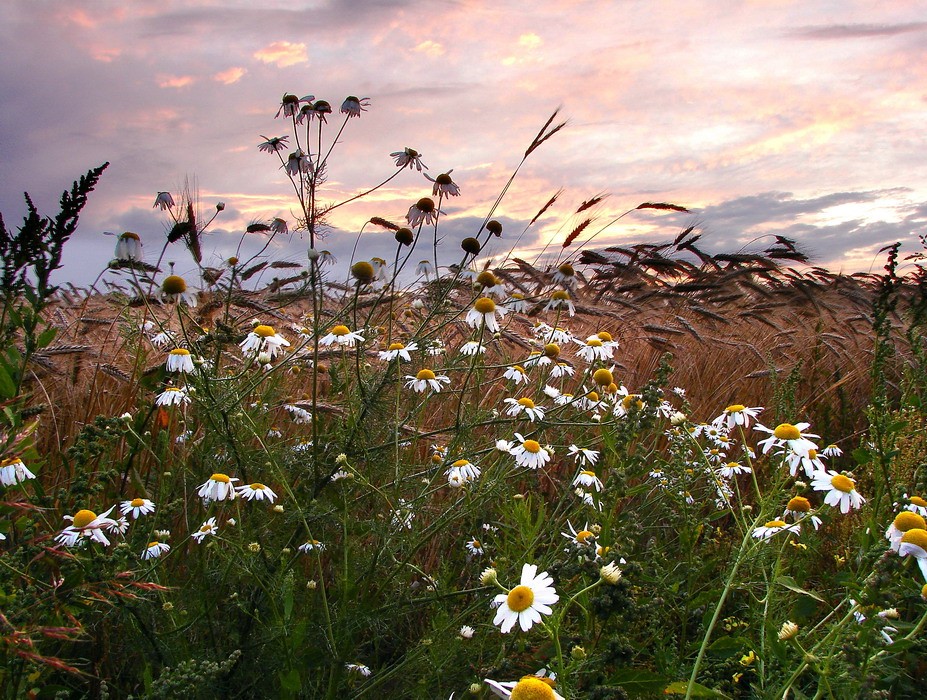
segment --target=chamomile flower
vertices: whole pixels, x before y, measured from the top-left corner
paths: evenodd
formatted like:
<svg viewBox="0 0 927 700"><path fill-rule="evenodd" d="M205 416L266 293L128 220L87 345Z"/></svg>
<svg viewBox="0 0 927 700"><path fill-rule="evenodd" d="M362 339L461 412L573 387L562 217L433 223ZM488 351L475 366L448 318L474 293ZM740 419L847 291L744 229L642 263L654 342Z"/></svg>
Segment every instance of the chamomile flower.
<svg viewBox="0 0 927 700"><path fill-rule="evenodd" d="M892 523L887 529L884 536L889 540L891 549L897 552L899 548L901 540L905 533L913 529L927 530L927 521L920 515L912 511L904 510L895 517Z"/></svg>
<svg viewBox="0 0 927 700"><path fill-rule="evenodd" d="M309 539L298 547L298 550L306 554L315 551L320 552L324 551L326 547L325 544L315 539Z"/></svg>
<svg viewBox="0 0 927 700"><path fill-rule="evenodd" d="M294 423L299 424L311 424L312 420L312 413L301 406L294 404L284 404L283 408L291 417Z"/></svg>
<svg viewBox="0 0 927 700"><path fill-rule="evenodd" d="M433 190L433 196L437 197L438 195L449 196L460 196L460 191L459 186L452 180L450 173L454 171L450 169L447 173L443 173L434 178L425 173L425 178L434 183Z"/></svg>
<svg viewBox="0 0 927 700"><path fill-rule="evenodd" d="M917 563L926 582L927 580L927 530L923 529L913 528L904 533L899 542L898 550L899 556L915 556Z"/></svg>
<svg viewBox="0 0 927 700"><path fill-rule="evenodd" d="M518 416L522 414L526 415L530 421L534 422L544 420L545 409L536 405L531 398L523 397L518 399L511 398L507 398L503 401L510 406L506 410L506 414L510 416Z"/></svg>
<svg viewBox="0 0 927 700"><path fill-rule="evenodd" d="M473 556L482 556L485 552L484 547L482 543L479 539L475 538L471 538L466 542L465 547L469 554Z"/></svg>
<svg viewBox="0 0 927 700"><path fill-rule="evenodd" d="M787 450L785 454L786 463L789 467L790 473L793 477L796 475L798 467L801 466L809 479L814 477L815 472L823 470L826 468L824 463L822 462L816 449L811 448L806 454L798 453Z"/></svg>
<svg viewBox="0 0 927 700"><path fill-rule="evenodd" d="M362 343L365 341L364 337L357 332L352 332L347 326L339 324L331 328L330 332L319 340L320 345L327 346L335 344L342 347L354 347L358 342Z"/></svg>
<svg viewBox="0 0 927 700"><path fill-rule="evenodd" d="M582 359L591 364L596 361L607 361L612 359L613 355L613 348L607 345L600 339L596 336L592 336L584 343L579 341L580 349L576 352Z"/></svg>
<svg viewBox="0 0 927 700"><path fill-rule="evenodd" d="M574 376L575 372L574 368L568 364L563 362L558 362L553 364L549 374L550 378L560 378L569 376L570 377Z"/></svg>
<svg viewBox="0 0 927 700"><path fill-rule="evenodd" d="M11 486L23 482L28 479L34 479L35 475L28 469L23 461L17 457L4 459L0 464L0 483L4 486Z"/></svg>
<svg viewBox="0 0 927 700"><path fill-rule="evenodd" d="M847 476L825 470L815 472L812 477L811 486L814 490L826 492L824 503L833 507L839 506L842 513L847 514L851 508L859 509L866 500L855 490L855 482Z"/></svg>
<svg viewBox="0 0 927 700"><path fill-rule="evenodd" d="M552 279L555 284L559 284L566 288L573 288L578 282L576 273L572 264L568 262L563 262L552 275Z"/></svg>
<svg viewBox="0 0 927 700"><path fill-rule="evenodd" d="M566 311L570 317L575 316L575 308L568 292L564 290L558 290L553 292L548 303L544 306L544 311Z"/></svg>
<svg viewBox="0 0 927 700"><path fill-rule="evenodd" d="M352 95L345 99L341 107L341 113L346 114L348 119L361 116L361 112L366 111L366 107L370 105L370 98L368 97L359 98Z"/></svg>
<svg viewBox="0 0 927 700"><path fill-rule="evenodd" d="M795 496L790 499L783 513L782 519L789 517L794 521L800 522L809 519L815 530L818 530L822 522L820 518L813 514L811 505L809 500L802 496Z"/></svg>
<svg viewBox="0 0 927 700"><path fill-rule="evenodd" d="M778 533L783 531L800 534L800 525L796 524L788 524L781 520L772 520L759 527L755 528L752 534L754 538L766 540Z"/></svg>
<svg viewBox="0 0 927 700"><path fill-rule="evenodd" d="M236 496L235 486L231 483L239 480L236 478L231 478L227 475L223 473L214 473L206 482L199 487L197 493L205 502L216 501L233 500Z"/></svg>
<svg viewBox="0 0 927 700"><path fill-rule="evenodd" d="M480 297L474 302L473 306L468 312L465 318L466 323L474 328L480 328L484 326L491 333L496 333L501 329L495 315L499 314L499 318L503 318L507 312L506 307L497 305L493 300L488 297Z"/></svg>
<svg viewBox="0 0 927 700"><path fill-rule="evenodd" d="M188 404L190 400L185 390L180 388L172 387L168 387L156 398L156 406L182 406Z"/></svg>
<svg viewBox="0 0 927 700"><path fill-rule="evenodd" d="M192 357L188 349L182 348L175 348L169 352L165 365L166 371L170 372L191 373L194 371L194 365Z"/></svg>
<svg viewBox="0 0 927 700"><path fill-rule="evenodd" d="M197 303L195 291L189 290L184 279L178 275L170 275L163 280L161 288L161 294L162 300L171 303L177 303L182 302L191 307L196 307Z"/></svg>
<svg viewBox="0 0 927 700"><path fill-rule="evenodd" d="M924 517L927 517L927 500L919 496L912 496L908 497L905 493L908 503L905 507L906 510L914 512Z"/></svg>
<svg viewBox="0 0 927 700"><path fill-rule="evenodd" d="M420 153L414 149L406 147L401 151L391 153L390 156L394 158L396 167L401 169L406 167L415 168L420 172L428 167L422 163Z"/></svg>
<svg viewBox="0 0 927 700"><path fill-rule="evenodd" d="M507 593L498 594L493 600L498 604L493 624L500 626L500 631L504 634L509 632L517 623L523 631L527 632L536 623L541 621L541 615L552 615L552 605L558 602L559 598L553 586L553 578L546 572L537 573L537 566L532 564L524 564L519 585Z"/></svg>
<svg viewBox="0 0 927 700"><path fill-rule="evenodd" d="M142 245L139 235L133 232L127 231L118 236L115 251L115 258L120 261L135 262L140 261L142 257Z"/></svg>
<svg viewBox="0 0 927 700"><path fill-rule="evenodd" d="M439 393L442 388L442 384L449 385L451 380L447 375L436 375L434 371L426 368L421 370L414 376L406 375L405 379L408 380L405 384L406 388L411 388L418 393L423 393L430 388L435 393Z"/></svg>
<svg viewBox="0 0 927 700"><path fill-rule="evenodd" d="M488 678L483 680L496 696L509 700L564 700L563 696L556 691L553 679L537 675L529 675L522 677L519 681L499 682Z"/></svg>
<svg viewBox="0 0 927 700"><path fill-rule="evenodd" d="M191 537L196 543L201 544L204 538L210 535L216 535L218 532L218 528L215 517L211 517L205 521L197 531L191 534Z"/></svg>
<svg viewBox="0 0 927 700"><path fill-rule="evenodd" d="M241 343L240 347L243 353L248 356L256 356L262 353L268 353L271 359L275 358L281 347L286 347L290 345L288 341L277 333L273 327L265 324L257 324Z"/></svg>
<svg viewBox="0 0 927 700"><path fill-rule="evenodd" d="M134 519L138 519L142 515L147 515L155 511L155 505L151 500L142 498L137 498L121 502L119 506L121 516L130 516Z"/></svg>
<svg viewBox="0 0 927 700"><path fill-rule="evenodd" d="M437 209L434 200L426 197L420 199L409 208L407 215L407 222L410 228L414 228L421 225L426 225L430 226L437 223L438 216L444 213Z"/></svg>
<svg viewBox="0 0 927 700"><path fill-rule="evenodd" d="M486 348L480 341L469 341L460 346L459 353L464 356L473 356L485 353Z"/></svg>
<svg viewBox="0 0 927 700"><path fill-rule="evenodd" d="M587 523L578 532L568 520L567 523L569 532L561 532L562 536L571 542L571 544L579 546L590 546L595 544L596 535ZM568 549L564 551L570 551Z"/></svg>
<svg viewBox="0 0 927 700"><path fill-rule="evenodd" d="M174 207L175 203L170 192L158 192L152 208L158 208L164 211Z"/></svg>
<svg viewBox="0 0 927 700"><path fill-rule="evenodd" d="M528 308L528 303L522 293L512 293L503 303L506 309L514 313L522 314L527 312Z"/></svg>
<svg viewBox="0 0 927 700"><path fill-rule="evenodd" d="M752 470L749 466L743 465L737 462L727 462L718 468L717 473L723 478L728 479L740 474L750 473Z"/></svg>
<svg viewBox="0 0 927 700"><path fill-rule="evenodd" d="M474 636L475 632L474 628L468 625L462 625L458 633L462 639L470 639Z"/></svg>
<svg viewBox="0 0 927 700"><path fill-rule="evenodd" d="M270 153L278 153L287 149L288 147L288 136L273 137L271 138L261 135L265 140L258 145L259 151Z"/></svg>
<svg viewBox="0 0 927 700"><path fill-rule="evenodd" d="M515 445L513 441L502 439L498 439L495 444L495 449L499 451L507 453L511 453L511 452Z"/></svg>
<svg viewBox="0 0 927 700"><path fill-rule="evenodd" d="M348 672L357 674L363 677L370 677L372 673L371 669L367 666L362 664L352 663L346 663L345 668Z"/></svg>
<svg viewBox="0 0 927 700"><path fill-rule="evenodd" d="M315 99L314 95L307 95L301 98L293 94L288 93L283 95L280 106L274 118L281 117L281 113L284 117L296 117L302 103L310 103Z"/></svg>
<svg viewBox="0 0 927 700"><path fill-rule="evenodd" d="M572 486L575 487L591 488L600 493L605 487L594 471L589 469L584 469L579 472L572 482Z"/></svg>
<svg viewBox="0 0 927 700"><path fill-rule="evenodd" d="M571 444L568 449L568 453L573 456L577 463L581 465L594 465L598 462L599 455L598 451L585 448L581 448L574 444Z"/></svg>
<svg viewBox="0 0 927 700"><path fill-rule="evenodd" d="M381 360L388 362L398 359L404 362L411 362L411 357L410 352L416 351L419 347L414 341L407 346L398 342L394 342L389 345L386 351L379 351L378 355Z"/></svg>
<svg viewBox="0 0 927 700"><path fill-rule="evenodd" d="M109 539L103 534L104 529L111 532L119 530L119 523L115 520L108 517L115 507L115 505L99 515L87 509L79 510L74 516L66 515L64 519L70 521L71 525L65 527L55 538L57 542L67 547L73 547L83 542L85 538L104 545L110 545Z"/></svg>
<svg viewBox="0 0 927 700"><path fill-rule="evenodd" d="M746 429L755 421L759 413L763 411L763 407L747 407L741 404L733 404L726 407L719 416L717 416L711 423L717 427L726 426L727 430L732 430L737 426L741 426Z"/></svg>
<svg viewBox="0 0 927 700"><path fill-rule="evenodd" d="M172 330L163 330L150 338L150 342L153 347L160 349L164 348L173 343L177 335Z"/></svg>
<svg viewBox="0 0 927 700"><path fill-rule="evenodd" d="M242 485L235 488L237 495L249 501L254 500L268 500L272 505L278 496L271 489L264 484L259 482Z"/></svg>
<svg viewBox="0 0 927 700"><path fill-rule="evenodd" d="M766 427L758 423L754 424L754 430L769 433L769 437L758 442L758 447L762 448L763 454L767 454L774 448L787 448L796 454L807 455L810 450L817 449L817 445L808 438L819 438L819 435L803 432L811 425L806 422L800 422L795 424L783 423L772 429Z"/></svg>
<svg viewBox="0 0 927 700"><path fill-rule="evenodd" d="M551 456L549 451L538 442L536 440L524 438L521 434L516 432L514 435L518 442L509 449L509 453L514 457L517 465L535 470L543 466L550 460ZM497 441L497 449L499 444Z"/></svg>
<svg viewBox="0 0 927 700"><path fill-rule="evenodd" d="M837 457L842 456L843 452L841 448L835 444L830 444L820 451L822 455L828 457Z"/></svg>
<svg viewBox="0 0 927 700"><path fill-rule="evenodd" d="M148 560L158 558L169 551L170 547L168 544L157 541L152 541L147 546L141 556L142 560Z"/></svg>
<svg viewBox="0 0 927 700"><path fill-rule="evenodd" d="M455 461L447 471L446 474L450 480L451 476L456 476L461 485L478 479L481 474L480 468L476 465L465 459L461 459Z"/></svg>
<svg viewBox="0 0 927 700"><path fill-rule="evenodd" d="M525 370L522 366L514 365L505 370L503 377L512 381L516 384L527 383L529 379Z"/></svg>

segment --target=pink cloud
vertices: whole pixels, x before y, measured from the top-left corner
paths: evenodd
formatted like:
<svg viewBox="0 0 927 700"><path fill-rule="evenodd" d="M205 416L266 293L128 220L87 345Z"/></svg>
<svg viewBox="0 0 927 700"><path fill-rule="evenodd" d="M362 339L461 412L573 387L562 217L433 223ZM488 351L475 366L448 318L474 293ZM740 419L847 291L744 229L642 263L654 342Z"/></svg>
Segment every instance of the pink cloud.
<svg viewBox="0 0 927 700"><path fill-rule="evenodd" d="M304 43L293 43L286 41L276 41L260 49L253 54L255 58L265 63L277 65L279 67L286 67L303 63L308 63L308 57L307 48Z"/></svg>
<svg viewBox="0 0 927 700"><path fill-rule="evenodd" d="M177 89L186 87L195 82L195 78L192 76L177 76L161 74L157 76L156 80L159 87L164 88L173 88Z"/></svg>
<svg viewBox="0 0 927 700"><path fill-rule="evenodd" d="M241 67L231 67L226 70L217 73L213 75L213 79L227 85L233 84L239 81L247 72L247 70Z"/></svg>

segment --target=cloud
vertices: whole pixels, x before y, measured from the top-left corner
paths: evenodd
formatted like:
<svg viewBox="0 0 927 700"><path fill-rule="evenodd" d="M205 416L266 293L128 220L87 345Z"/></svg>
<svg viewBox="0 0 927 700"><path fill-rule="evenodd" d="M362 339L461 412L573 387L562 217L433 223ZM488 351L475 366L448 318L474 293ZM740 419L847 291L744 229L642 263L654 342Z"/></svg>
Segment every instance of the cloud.
<svg viewBox="0 0 927 700"><path fill-rule="evenodd" d="M414 51L424 54L432 58L438 57L444 54L445 50L442 44L430 40L426 40L417 45L414 49Z"/></svg>
<svg viewBox="0 0 927 700"><path fill-rule="evenodd" d="M196 79L192 76L187 75L183 76L164 75L162 74L155 77L159 88L172 88L177 89L186 87L194 83Z"/></svg>
<svg viewBox="0 0 927 700"><path fill-rule="evenodd" d="M540 47L544 41L535 33L526 33L519 36L518 41L519 46L529 49L534 49Z"/></svg>
<svg viewBox="0 0 927 700"><path fill-rule="evenodd" d="M247 72L246 68L238 67L231 67L223 71L217 73L213 75L213 80L229 85L238 82Z"/></svg>
<svg viewBox="0 0 927 700"><path fill-rule="evenodd" d="M899 35L914 32L919 32L927 30L927 22L912 22L897 24L840 24L798 28L789 32L792 36L805 39L852 39Z"/></svg>
<svg viewBox="0 0 927 700"><path fill-rule="evenodd" d="M270 64L274 64L281 68L308 62L307 46L303 43L293 43L286 41L278 41L270 44L255 52L253 56L264 63Z"/></svg>

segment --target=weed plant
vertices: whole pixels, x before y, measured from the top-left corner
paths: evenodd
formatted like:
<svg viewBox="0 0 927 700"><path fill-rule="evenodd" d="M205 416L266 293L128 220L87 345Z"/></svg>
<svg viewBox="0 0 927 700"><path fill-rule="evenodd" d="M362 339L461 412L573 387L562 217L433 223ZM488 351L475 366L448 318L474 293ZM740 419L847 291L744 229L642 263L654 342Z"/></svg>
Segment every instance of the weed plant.
<svg viewBox="0 0 927 700"><path fill-rule="evenodd" d="M927 554L922 284L897 275L897 246L883 276L848 276L781 266L806 261L793 242L780 238L763 252L712 256L689 228L669 243L594 249L599 195L577 206L557 252L535 262L485 253L488 242L517 241L559 200L555 194L520 235L511 235L495 217L525 160L563 127L554 113L539 131L479 228L461 242L456 265L442 266L444 207L463 194L450 172L430 177L418 151L403 148L380 184L329 205L325 184L339 146L370 101L349 96L338 115L327 101L286 94L276 114L287 135L263 137L259 147L289 178L297 221L253 222L242 235L265 239L258 255L206 268L201 248L224 204L203 218L194 193L156 195L169 228L155 264L145 260L136 233L121 234L113 263L101 275L110 291L54 289L49 280L102 166L75 183L54 219L40 217L32 203L18 232L0 228L4 264L0 531L0 681L3 697L215 697L596 699L640 697L796 698L923 697ZM353 258L341 273L321 247L333 213L398 178L422 175L430 188L399 223L375 216L357 237L394 236L393 260ZM303 235L309 251L302 265L269 259L274 237ZM185 248L200 273L188 282L161 264ZM635 210L686 212L679 204L644 202ZM266 271L287 275L259 288Z"/></svg>

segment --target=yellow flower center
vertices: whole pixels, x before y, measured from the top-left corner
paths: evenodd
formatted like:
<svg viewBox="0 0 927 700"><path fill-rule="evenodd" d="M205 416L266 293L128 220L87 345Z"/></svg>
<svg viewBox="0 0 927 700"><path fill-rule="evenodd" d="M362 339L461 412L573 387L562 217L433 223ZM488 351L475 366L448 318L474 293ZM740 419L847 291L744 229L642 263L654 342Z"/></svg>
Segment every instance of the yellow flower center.
<svg viewBox="0 0 927 700"><path fill-rule="evenodd" d="M787 505L787 510L795 512L801 512L806 513L810 511L811 507L810 502L806 497L798 496L791 498Z"/></svg>
<svg viewBox="0 0 927 700"><path fill-rule="evenodd" d="M208 524L205 524L199 528L199 531L205 533L210 532L212 529L212 525Z"/></svg>
<svg viewBox="0 0 927 700"><path fill-rule="evenodd" d="M404 344L396 342L397 343L391 343L388 347L388 351L396 351L405 349L405 348Z"/></svg>
<svg viewBox="0 0 927 700"><path fill-rule="evenodd" d="M461 468L465 466L470 464L468 460L464 459L460 459L460 460L455 461L452 466L457 468Z"/></svg>
<svg viewBox="0 0 927 700"><path fill-rule="evenodd" d="M834 488L844 493L851 493L855 487L854 481L843 475L836 475L832 477L831 483Z"/></svg>
<svg viewBox="0 0 927 700"><path fill-rule="evenodd" d="M594 402L598 402L600 398L597 392L593 391L589 391L591 392L588 392L587 397L590 401Z"/></svg>
<svg viewBox="0 0 927 700"><path fill-rule="evenodd" d="M517 400L518 404L527 408L535 408L535 403L530 398L524 397Z"/></svg>
<svg viewBox="0 0 927 700"><path fill-rule="evenodd" d="M181 277L177 275L170 275L163 280L162 285L162 292L169 294L181 294L186 291L187 287L185 280Z"/></svg>
<svg viewBox="0 0 927 700"><path fill-rule="evenodd" d="M614 382L613 376L610 370L604 368L600 368L593 373L593 380L598 386L606 387Z"/></svg>
<svg viewBox="0 0 927 700"><path fill-rule="evenodd" d="M809 449L808 455L809 459L814 460L816 459L818 454L816 450L814 449Z"/></svg>
<svg viewBox="0 0 927 700"><path fill-rule="evenodd" d="M94 521L98 517L92 510L82 509L75 514L73 518L73 528L82 529Z"/></svg>
<svg viewBox="0 0 927 700"><path fill-rule="evenodd" d="M436 377L435 373L429 369L422 369L417 373L416 378L419 380L434 380Z"/></svg>
<svg viewBox="0 0 927 700"><path fill-rule="evenodd" d="M639 409L643 408L643 402L639 399L637 395L628 395L622 399L622 406L626 409L624 410L629 410L633 406Z"/></svg>
<svg viewBox="0 0 927 700"><path fill-rule="evenodd" d="M157 547L160 543L157 541L151 541L153 542L149 542L148 547L149 549L155 547Z"/></svg>
<svg viewBox="0 0 927 700"><path fill-rule="evenodd" d="M495 276L491 271L486 270L478 274L475 282L483 287L491 287L495 286L498 282Z"/></svg>
<svg viewBox="0 0 927 700"><path fill-rule="evenodd" d="M182 356L186 356L191 354L187 349L181 348L175 348L170 351L169 355Z"/></svg>
<svg viewBox="0 0 927 700"><path fill-rule="evenodd" d="M601 331L597 333L597 338L604 342L613 342L613 338L611 334L605 331Z"/></svg>
<svg viewBox="0 0 927 700"><path fill-rule="evenodd" d="M775 428L774 433L775 437L781 440L797 440L801 438L801 434L798 428L791 424L787 423L782 423Z"/></svg>
<svg viewBox="0 0 927 700"><path fill-rule="evenodd" d="M923 517L918 514L911 511L903 511L897 515L893 522L894 527L901 532L906 532L913 529L920 529L927 530L927 523Z"/></svg>
<svg viewBox="0 0 927 700"><path fill-rule="evenodd" d="M911 504L921 507L927 507L927 500L921 497L917 496L911 496L909 500Z"/></svg>
<svg viewBox="0 0 927 700"><path fill-rule="evenodd" d="M519 613L527 609L533 604L534 598L534 593L530 587L524 585L520 585L511 590L507 597L507 604L510 609Z"/></svg>
<svg viewBox="0 0 927 700"><path fill-rule="evenodd" d="M271 337L276 335L275 329L269 325L265 325L261 324L254 327L252 332L257 335L263 338Z"/></svg>
<svg viewBox="0 0 927 700"><path fill-rule="evenodd" d="M576 535L576 541L581 544L586 542L590 537L594 537L594 535L591 531L587 530L580 530Z"/></svg>
<svg viewBox="0 0 927 700"><path fill-rule="evenodd" d="M587 345L591 347L603 347L603 342L598 337L594 337L587 340Z"/></svg>
<svg viewBox="0 0 927 700"><path fill-rule="evenodd" d="M0 467L5 467L16 464L21 463L21 459L13 457L15 458L4 459L0 464Z"/></svg>
<svg viewBox="0 0 927 700"><path fill-rule="evenodd" d="M144 500L140 498L134 498L130 503L130 504L133 508L137 508L143 506L144 504Z"/></svg>
<svg viewBox="0 0 927 700"><path fill-rule="evenodd" d="M555 343L549 343L544 346L544 355L552 359L556 359L559 355L561 351L560 347Z"/></svg>
<svg viewBox="0 0 927 700"><path fill-rule="evenodd" d="M773 520L765 523L764 527L769 528L778 528L785 527L786 523L781 520Z"/></svg>
<svg viewBox="0 0 927 700"><path fill-rule="evenodd" d="M558 271L565 276L572 276L576 273L573 267L570 263L564 263L558 267Z"/></svg>
<svg viewBox="0 0 927 700"><path fill-rule="evenodd" d="M336 325L331 329L331 333L336 336L344 336L350 334L350 330L346 326L342 325Z"/></svg>
<svg viewBox="0 0 927 700"><path fill-rule="evenodd" d="M216 482L226 483L230 483L230 478L226 474L222 473L215 473L211 475L210 480Z"/></svg>
<svg viewBox="0 0 927 700"><path fill-rule="evenodd" d="M539 442L529 439L524 441L523 446L526 451L535 454L539 453L541 449Z"/></svg>
<svg viewBox="0 0 927 700"><path fill-rule="evenodd" d="M553 690L549 684L549 679L532 676L526 676L519 681L512 690L510 696L510 700L552 700L556 697Z"/></svg>
<svg viewBox="0 0 927 700"><path fill-rule="evenodd" d="M743 411L746 407L741 404L734 404L730 405L724 409L724 412L729 414L732 413L738 413Z"/></svg>
<svg viewBox="0 0 927 700"><path fill-rule="evenodd" d="M590 470L582 470L579 474L589 477L596 478L596 474L594 471Z"/></svg>
<svg viewBox="0 0 927 700"><path fill-rule="evenodd" d="M901 542L915 545L927 551L927 530L923 529L910 529L901 537Z"/></svg>
<svg viewBox="0 0 927 700"><path fill-rule="evenodd" d="M474 302L474 309L483 314L490 314L494 312L496 308L495 302L491 299L487 297L481 297Z"/></svg>
<svg viewBox="0 0 927 700"><path fill-rule="evenodd" d="M521 366L515 365L512 369L517 372L521 374L526 374L526 373L525 369Z"/></svg>
<svg viewBox="0 0 927 700"><path fill-rule="evenodd" d="M475 539L474 538L471 542L471 546L476 549L478 549L482 547L482 546L479 540Z"/></svg>
<svg viewBox="0 0 927 700"><path fill-rule="evenodd" d="M256 482L249 485L249 488L255 491L262 491L266 489L265 485L259 482Z"/></svg>
<svg viewBox="0 0 927 700"><path fill-rule="evenodd" d="M557 290L551 295L551 299L555 301L569 301L570 298L568 292L561 290Z"/></svg>

